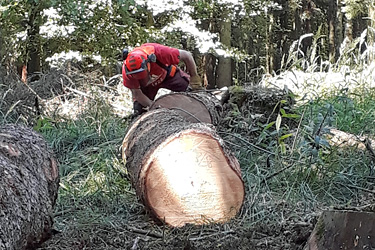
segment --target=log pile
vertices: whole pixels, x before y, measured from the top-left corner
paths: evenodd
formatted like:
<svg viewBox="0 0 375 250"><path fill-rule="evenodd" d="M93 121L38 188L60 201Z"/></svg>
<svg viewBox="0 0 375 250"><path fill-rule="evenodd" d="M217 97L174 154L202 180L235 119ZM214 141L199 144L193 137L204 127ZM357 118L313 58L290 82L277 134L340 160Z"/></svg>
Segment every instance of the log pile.
<svg viewBox="0 0 375 250"><path fill-rule="evenodd" d="M226 146L223 141L216 133L213 124L217 118L212 119L213 110L208 111L205 105L201 105L193 100L194 105L189 105L191 98L186 95L174 95L163 97L163 108L168 105L170 109L164 108L153 109L140 117L131 125L123 141L122 150L123 158L126 162L126 166L138 196L156 219L172 226L180 227L188 223L193 224L205 224L215 222L226 222L235 216L241 208L244 198L244 186L238 161ZM195 116L205 113L200 119L207 119L207 123L190 120L185 116L186 110ZM173 107L173 100L178 101L178 109ZM195 105L196 109L191 107Z"/></svg>
<svg viewBox="0 0 375 250"><path fill-rule="evenodd" d="M44 139L36 132L28 128L16 125L4 125L0 127L0 249L31 249L49 237L53 223L52 214L55 203L57 197L59 178L58 166L53 154L49 149Z"/></svg>

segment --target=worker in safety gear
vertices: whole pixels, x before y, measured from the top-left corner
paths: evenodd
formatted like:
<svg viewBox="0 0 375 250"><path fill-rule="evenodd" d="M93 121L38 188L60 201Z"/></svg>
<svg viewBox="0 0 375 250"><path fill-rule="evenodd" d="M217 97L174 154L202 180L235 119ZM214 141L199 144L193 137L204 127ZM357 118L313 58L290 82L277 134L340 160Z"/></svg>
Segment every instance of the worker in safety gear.
<svg viewBox="0 0 375 250"><path fill-rule="evenodd" d="M184 50L170 47L155 43L147 43L135 48L129 52L126 50L123 51L123 60L122 73L124 86L131 90L134 103L134 113L137 115L146 111L152 104L157 93L160 88L165 88L175 92L180 92L187 91L189 87L193 90L202 89L201 79L197 73L196 65L191 53ZM187 73L182 70L177 66L181 60L185 64Z"/></svg>

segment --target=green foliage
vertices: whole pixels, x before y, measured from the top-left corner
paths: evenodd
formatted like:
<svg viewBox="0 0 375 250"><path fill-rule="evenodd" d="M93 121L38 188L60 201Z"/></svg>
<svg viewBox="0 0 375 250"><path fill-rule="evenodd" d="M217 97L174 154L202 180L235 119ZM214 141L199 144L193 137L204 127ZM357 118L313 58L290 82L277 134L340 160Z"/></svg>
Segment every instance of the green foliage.
<svg viewBox="0 0 375 250"><path fill-rule="evenodd" d="M327 50L326 43L327 36L323 34L323 25L320 25L318 29L315 34L307 34L302 36L296 41L294 41L289 49L288 55L283 55L287 58L281 65L281 71L286 71L295 69L297 70L301 70L305 72L311 72L324 71L328 65L327 62ZM305 39L311 38L312 36L312 43L305 53L302 49L302 45Z"/></svg>
<svg viewBox="0 0 375 250"><path fill-rule="evenodd" d="M368 13L368 6L371 5L372 1L373 0L344 0L345 7L345 11L348 18L353 19L362 14L367 15Z"/></svg>
<svg viewBox="0 0 375 250"><path fill-rule="evenodd" d="M37 124L34 128L43 134L55 152L60 166L60 173L62 178L61 185L61 196L80 198L95 195L99 192L102 196L111 196L120 193L130 185L124 177L125 171L121 158L119 156L119 147L123 138L127 125L123 120L110 116L111 114L105 111L106 107L101 105L99 111L94 108L92 113L88 113L82 116L80 120L73 121L57 122L47 118L40 118Z"/></svg>

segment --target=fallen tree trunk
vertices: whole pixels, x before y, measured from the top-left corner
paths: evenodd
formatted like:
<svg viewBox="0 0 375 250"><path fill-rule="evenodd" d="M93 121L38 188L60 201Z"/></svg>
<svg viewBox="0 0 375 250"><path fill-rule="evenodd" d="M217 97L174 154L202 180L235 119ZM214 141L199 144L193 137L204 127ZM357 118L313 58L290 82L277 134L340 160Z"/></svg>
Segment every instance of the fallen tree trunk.
<svg viewBox="0 0 375 250"><path fill-rule="evenodd" d="M375 246L375 239L374 235L375 225L375 213L371 212L362 212L341 210L343 211L323 211L304 249L305 250L314 250L337 249L373 249Z"/></svg>
<svg viewBox="0 0 375 250"><path fill-rule="evenodd" d="M215 97L205 92L180 92L176 93L173 93L161 96L154 102L150 108L150 110L161 108L166 108L171 109L177 112L181 115L188 121L198 123L208 123L212 124L216 126L218 124L222 114L222 107L219 100Z"/></svg>
<svg viewBox="0 0 375 250"><path fill-rule="evenodd" d="M238 161L226 147L222 141L209 124L201 123L190 123L179 113L173 110L163 109L157 109L148 112L137 119L129 129L124 139L122 153L133 184L139 197L156 218L172 226L182 226L187 223L196 224L204 224L212 222L225 222L234 217L241 207L244 199L244 185L242 180Z"/></svg>
<svg viewBox="0 0 375 250"><path fill-rule="evenodd" d="M58 166L54 157L43 138L33 130L16 125L4 125L0 127L0 249L14 250L25 249L31 249L49 237L53 223L52 214L57 196L59 179Z"/></svg>

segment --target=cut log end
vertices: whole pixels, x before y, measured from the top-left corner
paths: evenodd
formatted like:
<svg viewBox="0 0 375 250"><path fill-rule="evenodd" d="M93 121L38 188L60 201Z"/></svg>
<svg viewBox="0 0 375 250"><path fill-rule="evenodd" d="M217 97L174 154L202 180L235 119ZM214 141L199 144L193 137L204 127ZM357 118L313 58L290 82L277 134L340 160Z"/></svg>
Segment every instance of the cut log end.
<svg viewBox="0 0 375 250"><path fill-rule="evenodd" d="M188 223L197 224L203 224L228 221L237 214L243 202L244 196L244 187L243 182L237 170L239 167L239 163L228 160L217 140L207 134L198 133L193 131L185 131L184 133L171 137L157 148L149 158L140 175L143 180L143 190L145 201L156 216L167 224L178 227ZM234 162L238 166L232 166Z"/></svg>

